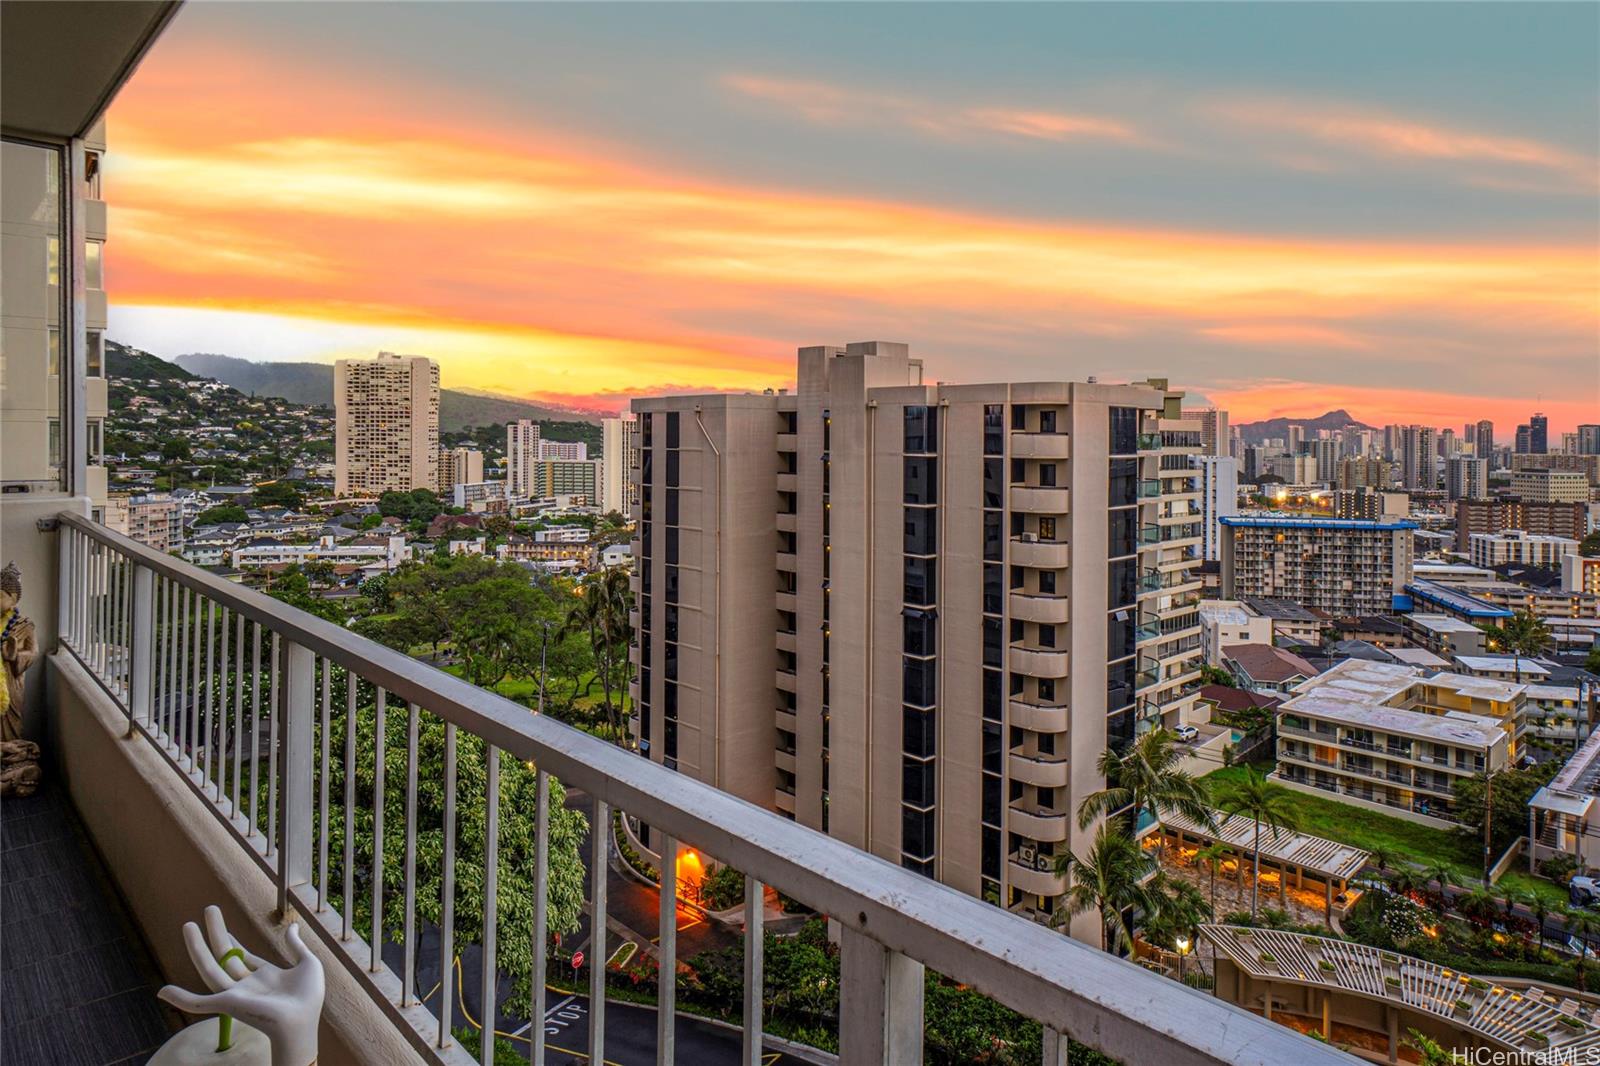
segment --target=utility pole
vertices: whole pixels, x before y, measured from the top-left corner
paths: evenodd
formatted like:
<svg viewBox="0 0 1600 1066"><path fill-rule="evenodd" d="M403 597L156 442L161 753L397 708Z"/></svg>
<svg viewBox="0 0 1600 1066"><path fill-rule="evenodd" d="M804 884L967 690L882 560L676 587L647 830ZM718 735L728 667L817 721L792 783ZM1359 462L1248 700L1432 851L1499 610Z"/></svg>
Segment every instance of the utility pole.
<svg viewBox="0 0 1600 1066"><path fill-rule="evenodd" d="M546 676L546 656L549 634L550 623L545 621L540 623L542 632L539 686L538 705L537 712L542 715L545 708Z"/></svg>
<svg viewBox="0 0 1600 1066"><path fill-rule="evenodd" d="M1490 885L1490 872L1492 861L1492 827L1493 823L1492 796L1492 769L1486 768L1485 781L1484 841L1483 845L1484 859L1484 870L1483 879L1486 887ZM1489 755L1486 750L1486 760Z"/></svg>

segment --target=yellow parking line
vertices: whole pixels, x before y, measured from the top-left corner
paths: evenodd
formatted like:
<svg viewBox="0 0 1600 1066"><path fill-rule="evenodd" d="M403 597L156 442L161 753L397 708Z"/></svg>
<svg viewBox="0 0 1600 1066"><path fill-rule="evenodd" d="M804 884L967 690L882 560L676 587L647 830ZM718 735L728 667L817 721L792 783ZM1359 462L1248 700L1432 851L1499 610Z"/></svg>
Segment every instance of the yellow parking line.
<svg viewBox="0 0 1600 1066"><path fill-rule="evenodd" d="M457 976L458 1001L462 1015L472 1027L482 1030L482 1025L472 1017L465 1003L463 986L461 961L458 956L454 964ZM591 1057L585 1052L563 1047L547 1041L546 1048L580 1058L587 1063ZM529 1038L495 1029L493 1035L529 1044ZM623 1066L623 1064L610 1060L603 1060L604 1066ZM543 1024L542 1018L538 1024Z"/></svg>

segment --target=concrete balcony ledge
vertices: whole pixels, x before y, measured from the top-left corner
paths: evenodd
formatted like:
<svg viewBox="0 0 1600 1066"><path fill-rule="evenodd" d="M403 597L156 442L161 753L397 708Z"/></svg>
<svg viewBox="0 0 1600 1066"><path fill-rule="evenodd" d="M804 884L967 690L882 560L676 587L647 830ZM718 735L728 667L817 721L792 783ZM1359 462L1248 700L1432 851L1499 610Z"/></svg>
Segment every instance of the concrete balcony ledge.
<svg viewBox="0 0 1600 1066"><path fill-rule="evenodd" d="M1050 515L1065 515L1069 512L1070 494L1068 489L1059 487L1010 486L1010 501L1012 510L1027 513L1036 513Z"/></svg>
<svg viewBox="0 0 1600 1066"><path fill-rule="evenodd" d="M1009 666L1012 671L1030 676L1058 679L1067 677L1068 667L1068 653L1064 651L1041 651L1012 646L1008 651Z"/></svg>
<svg viewBox="0 0 1600 1066"><path fill-rule="evenodd" d="M1008 809L1007 830L1038 841L1055 843L1065 841L1069 834L1068 814L1056 812L1041 812L1013 806Z"/></svg>
<svg viewBox="0 0 1600 1066"><path fill-rule="evenodd" d="M54 697L57 755L68 792L167 980L187 988L204 989L181 937L184 921L198 921L209 904L220 906L230 931L253 949L278 963L290 962L285 923L276 917L276 886L154 747L142 738L126 739L127 717L69 652L48 656L48 680ZM426 1062L340 958L302 924L303 940L324 963L326 996L319 1037L319 1062L380 1066Z"/></svg>
<svg viewBox="0 0 1600 1066"><path fill-rule="evenodd" d="M1008 759L1011 779L1040 787L1057 788L1067 785L1070 775L1070 763L1064 758L1039 758L1011 752Z"/></svg>
<svg viewBox="0 0 1600 1066"><path fill-rule="evenodd" d="M1010 562L1014 565L1026 566L1044 569L1063 569L1069 565L1070 549L1068 543L1056 541L1028 540L1014 537L1010 541Z"/></svg>
<svg viewBox="0 0 1600 1066"><path fill-rule="evenodd" d="M1012 431L1010 445L1012 458L1058 459L1068 459L1070 452L1070 437L1065 433L1049 433Z"/></svg>
<svg viewBox="0 0 1600 1066"><path fill-rule="evenodd" d="M1010 594L1010 612L1013 619L1023 621L1048 624L1066 624L1070 619L1070 600L1065 594L1030 594L1014 592Z"/></svg>
<svg viewBox="0 0 1600 1066"><path fill-rule="evenodd" d="M1068 727L1070 716L1070 708L1063 706L1045 706L1012 699L1009 705L1009 724L1036 732L1047 733L1064 732Z"/></svg>
<svg viewBox="0 0 1600 1066"><path fill-rule="evenodd" d="M1026 865L1014 858L1008 861L1008 869L1009 879L1012 886L1030 894L1048 896L1058 896L1067 890L1067 879L1057 875L1049 870L1038 870L1034 866Z"/></svg>

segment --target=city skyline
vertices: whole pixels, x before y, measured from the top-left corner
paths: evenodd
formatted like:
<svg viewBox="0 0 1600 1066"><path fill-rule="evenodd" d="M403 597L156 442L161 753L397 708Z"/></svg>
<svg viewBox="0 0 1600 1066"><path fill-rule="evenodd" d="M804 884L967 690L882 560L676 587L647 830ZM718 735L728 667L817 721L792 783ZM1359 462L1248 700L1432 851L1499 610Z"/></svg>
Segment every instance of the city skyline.
<svg viewBox="0 0 1600 1066"><path fill-rule="evenodd" d="M905 18L893 8L634 8L621 32L615 14L537 5L397 6L376 40L362 5L188 7L112 108L106 194L118 240L108 267L113 337L168 356L209 349L249 358L330 360L386 349L429 355L456 385L613 411L634 395L787 386L795 348L827 336L888 336L915 344L936 379L1103 377L1163 376L1241 421L1346 408L1368 424L1489 419L1509 428L1542 409L1558 434L1600 407L1595 330L1594 191L1593 8L955 8ZM615 63L577 65L604 37ZM1216 44L1205 60L1185 52L1194 33Z"/></svg>

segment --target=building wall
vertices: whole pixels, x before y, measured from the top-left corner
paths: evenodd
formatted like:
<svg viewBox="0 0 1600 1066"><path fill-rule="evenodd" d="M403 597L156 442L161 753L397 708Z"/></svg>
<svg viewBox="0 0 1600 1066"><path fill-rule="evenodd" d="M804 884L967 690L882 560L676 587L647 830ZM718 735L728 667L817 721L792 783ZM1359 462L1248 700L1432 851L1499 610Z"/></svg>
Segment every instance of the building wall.
<svg viewBox="0 0 1600 1066"><path fill-rule="evenodd" d="M632 472L637 463L637 424L633 419L607 418L602 421L602 444L603 482L599 503L603 513L617 512L630 517L637 502Z"/></svg>
<svg viewBox="0 0 1600 1066"><path fill-rule="evenodd" d="M1392 614L1394 598L1411 578L1414 549L1410 523L1393 522L1376 525L1323 520L1254 520L1242 517L1223 522L1229 534L1223 538L1222 587L1226 598L1256 597L1281 598L1337 614Z"/></svg>
<svg viewBox="0 0 1600 1066"><path fill-rule="evenodd" d="M381 352L372 360L338 360L335 365L335 495L378 494L386 491L437 490L438 484L439 420L439 367L430 358Z"/></svg>
<svg viewBox="0 0 1600 1066"><path fill-rule="evenodd" d="M507 465L506 476L509 496L525 498L533 495L534 472L539 456L540 432L537 423L525 419L506 423L507 443L506 447Z"/></svg>
<svg viewBox="0 0 1600 1066"><path fill-rule="evenodd" d="M1221 528L1218 519L1238 513L1238 461L1226 457L1196 456L1193 461L1201 472L1200 487L1200 503L1203 527L1201 553L1205 559L1215 561L1221 558Z"/></svg>

